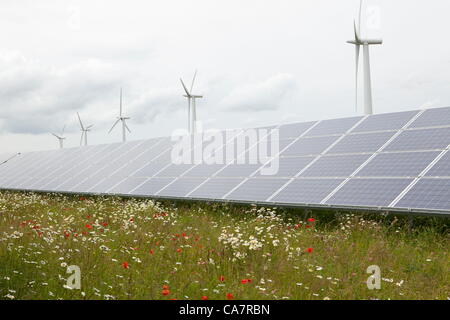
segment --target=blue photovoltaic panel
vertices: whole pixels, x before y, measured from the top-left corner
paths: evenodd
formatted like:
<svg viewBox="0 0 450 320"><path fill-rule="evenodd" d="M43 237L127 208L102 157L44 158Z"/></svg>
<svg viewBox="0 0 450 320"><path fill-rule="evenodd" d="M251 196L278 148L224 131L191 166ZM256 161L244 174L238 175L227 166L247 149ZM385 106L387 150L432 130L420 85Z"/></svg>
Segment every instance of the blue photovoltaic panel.
<svg viewBox="0 0 450 320"><path fill-rule="evenodd" d="M133 190L144 183L147 179L148 178L146 178L129 177L120 182L107 190L106 193L113 194L128 194Z"/></svg>
<svg viewBox="0 0 450 320"><path fill-rule="evenodd" d="M225 198L231 200L254 201L265 201L288 181L287 179L263 178L254 178L248 180L245 182Z"/></svg>
<svg viewBox="0 0 450 320"><path fill-rule="evenodd" d="M300 156L317 155L322 153L336 141L340 137L336 136L325 136L327 137L304 138L299 139L288 148L280 154L283 156Z"/></svg>
<svg viewBox="0 0 450 320"><path fill-rule="evenodd" d="M133 195L148 196L152 196L156 195L159 191L165 187L175 179L173 178L152 178L147 180L145 180L147 181L135 189L129 192L129 194Z"/></svg>
<svg viewBox="0 0 450 320"><path fill-rule="evenodd" d="M352 153L362 153L375 152L381 148L386 142L394 136L395 132L380 132L378 133L356 134L352 134L345 137L335 145L332 149L327 152L327 154Z"/></svg>
<svg viewBox="0 0 450 320"><path fill-rule="evenodd" d="M445 149L450 143L450 127L445 128L431 129L410 130L402 132L396 139L390 143L384 151L411 151L430 150Z"/></svg>
<svg viewBox="0 0 450 320"><path fill-rule="evenodd" d="M366 165L357 175L361 177L417 177L441 152L405 152L403 153L385 153L379 154Z"/></svg>
<svg viewBox="0 0 450 320"><path fill-rule="evenodd" d="M436 109L428 109L412 123L411 128L431 127L438 126L448 126L450 123L450 108L438 108Z"/></svg>
<svg viewBox="0 0 450 320"><path fill-rule="evenodd" d="M229 164L231 165L227 165L224 169L217 173L216 172L216 176L221 177L247 177L256 172L262 165L263 164Z"/></svg>
<svg viewBox="0 0 450 320"><path fill-rule="evenodd" d="M299 176L303 177L346 177L350 175L358 169L365 161L369 159L370 155L347 155L345 156L324 156L322 157L308 168L308 169Z"/></svg>
<svg viewBox="0 0 450 320"><path fill-rule="evenodd" d="M426 209L445 210L450 210L450 179L442 179L424 178L419 180L415 186L397 203L396 207L399 208Z"/></svg>
<svg viewBox="0 0 450 320"><path fill-rule="evenodd" d="M216 178L212 178L207 181L192 192L189 196L193 198L220 199L230 192L233 188L239 185L245 178Z"/></svg>
<svg viewBox="0 0 450 320"><path fill-rule="evenodd" d="M212 176L217 172L225 167L225 164L198 164L184 174L184 176L189 177L208 177Z"/></svg>
<svg viewBox="0 0 450 320"><path fill-rule="evenodd" d="M314 157L291 157L287 158L281 157L276 157L263 167L266 171L258 170L255 176L265 176L270 175L278 177L291 177L295 176L310 163L316 158Z"/></svg>
<svg viewBox="0 0 450 320"><path fill-rule="evenodd" d="M274 197L271 201L278 203L309 204L318 204L337 187L344 181L341 179L296 179L291 182Z"/></svg>
<svg viewBox="0 0 450 320"><path fill-rule="evenodd" d="M325 203L332 205L338 205L378 207L385 207L390 205L397 197L414 179L351 179L333 196Z"/></svg>
<svg viewBox="0 0 450 320"><path fill-rule="evenodd" d="M408 111L406 112L392 113L373 115L369 117L356 127L352 132L368 132L375 131L394 130L398 130L404 127L408 122L412 120L414 116L418 114L419 111Z"/></svg>
<svg viewBox="0 0 450 320"><path fill-rule="evenodd" d="M447 152L438 162L434 164L432 168L426 173L426 176L445 177L450 177L450 152Z"/></svg>
<svg viewBox="0 0 450 320"><path fill-rule="evenodd" d="M207 179L203 178L186 178L180 177L182 178L177 179L172 183L163 189L157 194L158 196L177 197L184 197L203 182Z"/></svg>
<svg viewBox="0 0 450 320"><path fill-rule="evenodd" d="M359 122L363 117L354 117L352 118L348 118L328 120L322 121L307 133L306 136L320 136L327 135L344 134Z"/></svg>
<svg viewBox="0 0 450 320"><path fill-rule="evenodd" d="M180 176L188 170L193 168L195 166L192 164L170 164L170 165L155 175L155 177L176 177Z"/></svg>
<svg viewBox="0 0 450 320"><path fill-rule="evenodd" d="M449 195L450 167L450 152L445 153L450 143L450 108L414 111L359 117L258 128L256 136L249 130L231 130L216 141L215 150L209 149L211 140L205 140L195 147L196 157L190 159L193 164L176 164L174 157L178 144L169 137L140 141L55 150L24 153L11 158L14 154L0 155L0 189L97 194L108 194L185 199L217 200L305 206L329 206L333 208L358 207L366 209L378 209L392 204L400 211L408 210L429 213L433 210L440 214L445 210L450 215ZM266 130L279 128L279 140L277 134ZM200 143L203 134L199 133L194 136ZM211 160L220 164L207 164L206 159ZM262 167L274 169L262 173ZM239 149L237 142L245 142ZM198 159L203 159L202 163L196 164ZM204 138L212 136L209 132Z"/></svg>

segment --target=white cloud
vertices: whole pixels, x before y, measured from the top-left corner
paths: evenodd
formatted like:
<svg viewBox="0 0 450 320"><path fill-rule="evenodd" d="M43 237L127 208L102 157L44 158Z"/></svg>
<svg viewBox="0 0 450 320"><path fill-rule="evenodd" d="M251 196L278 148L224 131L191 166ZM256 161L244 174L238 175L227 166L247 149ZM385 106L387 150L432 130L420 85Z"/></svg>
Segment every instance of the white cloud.
<svg viewBox="0 0 450 320"><path fill-rule="evenodd" d="M295 80L291 74L278 74L258 83L244 85L236 88L220 102L222 108L234 111L246 112L251 111L267 111L279 109L283 103L284 99L295 90L298 90Z"/></svg>

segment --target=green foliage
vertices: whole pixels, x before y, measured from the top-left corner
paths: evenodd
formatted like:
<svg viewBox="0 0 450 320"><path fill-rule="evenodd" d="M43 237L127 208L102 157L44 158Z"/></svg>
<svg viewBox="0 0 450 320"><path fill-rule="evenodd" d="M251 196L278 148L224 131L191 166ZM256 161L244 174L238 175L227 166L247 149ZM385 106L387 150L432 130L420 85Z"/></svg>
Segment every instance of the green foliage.
<svg viewBox="0 0 450 320"><path fill-rule="evenodd" d="M209 203L164 202L160 203L144 199L123 199L111 197L94 197L88 198L50 194L0 192L0 299L202 299L225 299L230 292L235 299L448 299L450 292L450 271L448 220L417 218L412 228L408 219L390 216L324 212L314 212ZM381 290L369 290L365 282L370 275L365 272L370 265L378 265L381 269ZM65 287L69 275L65 271L72 264L81 268L81 290Z"/></svg>

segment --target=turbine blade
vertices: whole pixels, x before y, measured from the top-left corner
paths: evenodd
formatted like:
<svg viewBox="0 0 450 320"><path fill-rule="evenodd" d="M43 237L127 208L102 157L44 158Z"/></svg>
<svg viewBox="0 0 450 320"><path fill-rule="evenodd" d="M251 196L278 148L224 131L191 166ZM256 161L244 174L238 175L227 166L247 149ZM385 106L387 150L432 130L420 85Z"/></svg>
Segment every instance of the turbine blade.
<svg viewBox="0 0 450 320"><path fill-rule="evenodd" d="M192 94L193 91L194 83L196 79L197 71L196 69L195 71L192 82L191 87L190 93L191 92Z"/></svg>
<svg viewBox="0 0 450 320"><path fill-rule="evenodd" d="M53 133L51 133L52 135L59 139L61 138L57 135Z"/></svg>
<svg viewBox="0 0 450 320"><path fill-rule="evenodd" d="M358 29L358 37L359 37L361 30L361 24L362 10L363 0L360 0L359 16Z"/></svg>
<svg viewBox="0 0 450 320"><path fill-rule="evenodd" d="M125 121L124 120L124 125L126 129L127 129L130 134L131 132L131 131L127 125Z"/></svg>
<svg viewBox="0 0 450 320"><path fill-rule="evenodd" d="M188 96L189 98L190 96L190 94L182 79L180 78L181 83L185 91Z"/></svg>
<svg viewBox="0 0 450 320"><path fill-rule="evenodd" d="M77 114L81 128L82 128L83 131L84 129L84 127L79 114L77 111Z"/></svg>
<svg viewBox="0 0 450 320"><path fill-rule="evenodd" d="M108 134L112 132L112 131L119 122L120 120L119 118L113 125L109 131Z"/></svg>
<svg viewBox="0 0 450 320"><path fill-rule="evenodd" d="M83 130L80 141L80 146L82 146L83 138L85 133Z"/></svg>
<svg viewBox="0 0 450 320"><path fill-rule="evenodd" d="M354 20L354 27L355 39L356 43L360 43L360 39L359 32L356 26L356 20Z"/></svg>
<svg viewBox="0 0 450 320"><path fill-rule="evenodd" d="M61 136L63 137L65 132L66 125L64 125L63 128Z"/></svg>
<svg viewBox="0 0 450 320"><path fill-rule="evenodd" d="M355 59L356 63L355 82L355 110L357 113L358 107L358 81L359 65L360 47L360 45L355 45L355 55L356 53Z"/></svg>

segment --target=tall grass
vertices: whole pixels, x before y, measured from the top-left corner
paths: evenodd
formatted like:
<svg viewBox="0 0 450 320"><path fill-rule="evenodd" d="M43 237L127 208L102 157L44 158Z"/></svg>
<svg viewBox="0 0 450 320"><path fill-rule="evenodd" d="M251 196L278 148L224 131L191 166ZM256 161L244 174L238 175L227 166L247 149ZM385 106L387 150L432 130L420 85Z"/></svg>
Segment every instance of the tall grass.
<svg viewBox="0 0 450 320"><path fill-rule="evenodd" d="M367 216L345 213L310 213L307 217L297 211L266 208L229 206L221 204L156 203L150 200L124 199L109 197L82 198L51 194L0 192L0 299L295 299L450 299L450 271L448 220L421 219L412 229L407 220L394 217ZM369 290L366 281L369 276L366 271L371 264L381 267L381 290ZM81 271L81 290L72 289L66 285L69 275L66 268L71 265L79 266Z"/></svg>

